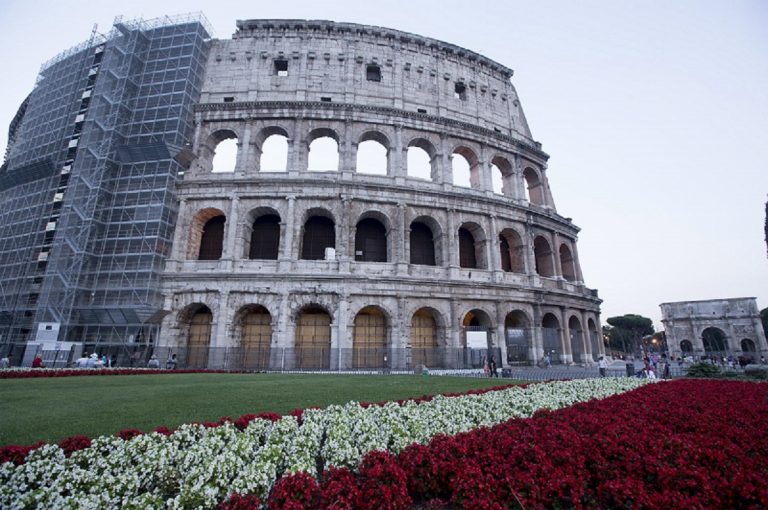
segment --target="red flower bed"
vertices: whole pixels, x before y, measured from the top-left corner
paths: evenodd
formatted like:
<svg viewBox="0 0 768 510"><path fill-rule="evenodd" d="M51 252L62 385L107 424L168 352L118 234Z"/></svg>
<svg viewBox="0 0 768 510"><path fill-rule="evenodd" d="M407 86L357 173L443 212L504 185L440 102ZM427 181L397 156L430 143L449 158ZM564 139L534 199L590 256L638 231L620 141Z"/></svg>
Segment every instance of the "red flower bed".
<svg viewBox="0 0 768 510"><path fill-rule="evenodd" d="M377 451L364 457L357 475L345 469L325 471L318 485L297 474L278 482L267 503L269 509L292 508L300 500L304 508L368 509L427 508L473 509L620 508L643 509L691 508L748 509L768 508L768 392L768 384L727 381L682 380L646 386L632 392L555 411L543 411L528 419L516 419L491 428L483 428L459 435L435 437L428 446L412 445L396 457Z"/></svg>

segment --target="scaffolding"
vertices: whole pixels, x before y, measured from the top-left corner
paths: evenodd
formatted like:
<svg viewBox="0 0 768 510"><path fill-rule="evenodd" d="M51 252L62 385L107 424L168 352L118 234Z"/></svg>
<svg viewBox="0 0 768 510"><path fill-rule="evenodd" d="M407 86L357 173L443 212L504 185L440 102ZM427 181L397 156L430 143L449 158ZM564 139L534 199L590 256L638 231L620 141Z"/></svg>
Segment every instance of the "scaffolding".
<svg viewBox="0 0 768 510"><path fill-rule="evenodd" d="M58 340L83 343L87 345L152 343L162 318L159 276L170 249L176 213L175 183L182 168L174 159L178 148L189 142L193 133L192 108L199 98L211 34L210 26L201 13L126 22L119 16L107 36L92 32L90 39L43 63L38 81L18 122L15 138L0 176L0 344L34 340L36 325L57 322L61 327Z"/></svg>

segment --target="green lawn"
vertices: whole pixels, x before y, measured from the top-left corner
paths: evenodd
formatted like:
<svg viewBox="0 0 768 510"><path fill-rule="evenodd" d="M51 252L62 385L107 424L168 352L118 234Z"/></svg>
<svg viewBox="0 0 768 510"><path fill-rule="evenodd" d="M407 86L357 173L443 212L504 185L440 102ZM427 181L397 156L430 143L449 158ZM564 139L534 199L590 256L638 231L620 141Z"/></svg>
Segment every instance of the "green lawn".
<svg viewBox="0 0 768 510"><path fill-rule="evenodd" d="M500 380L453 377L250 374L165 374L161 375L105 376L0 380L0 444L27 444L40 440L51 442L76 434L92 436L115 433L124 428L152 429L161 425L174 426L195 421L211 421L227 415L236 418L242 414L266 411L285 413L294 409L357 401L381 401L494 386L501 384Z"/></svg>

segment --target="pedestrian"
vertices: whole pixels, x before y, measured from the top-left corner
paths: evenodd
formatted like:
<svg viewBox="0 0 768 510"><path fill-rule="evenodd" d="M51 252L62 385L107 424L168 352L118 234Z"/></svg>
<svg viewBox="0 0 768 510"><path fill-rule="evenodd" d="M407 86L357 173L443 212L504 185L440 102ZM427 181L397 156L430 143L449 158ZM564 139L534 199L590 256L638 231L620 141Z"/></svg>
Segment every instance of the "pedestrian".
<svg viewBox="0 0 768 510"><path fill-rule="evenodd" d="M601 377L606 377L607 365L608 367L607 362L603 356L600 356L598 361L599 375Z"/></svg>
<svg viewBox="0 0 768 510"><path fill-rule="evenodd" d="M171 354L166 363L166 369L175 370L177 365L177 357L175 353Z"/></svg>
<svg viewBox="0 0 768 510"><path fill-rule="evenodd" d="M491 356L489 361L489 365L490 377L498 377L496 361L494 356Z"/></svg>
<svg viewBox="0 0 768 510"><path fill-rule="evenodd" d="M551 366L551 359L549 353L546 353L544 357L544 364L545 368L550 368Z"/></svg>
<svg viewBox="0 0 768 510"><path fill-rule="evenodd" d="M489 376L490 372L488 359L487 356L484 356L483 359L483 369L485 376Z"/></svg>
<svg viewBox="0 0 768 510"><path fill-rule="evenodd" d="M8 356L5 356L0 359L0 369L6 369L10 367L10 361Z"/></svg>
<svg viewBox="0 0 768 510"><path fill-rule="evenodd" d="M113 354L110 359L110 367L116 367L117 365L117 358L116 354Z"/></svg>
<svg viewBox="0 0 768 510"><path fill-rule="evenodd" d="M147 368L159 369L160 367L160 363L156 356L156 355L153 354L147 364Z"/></svg>
<svg viewBox="0 0 768 510"><path fill-rule="evenodd" d="M33 360L32 364L32 368L45 368L42 358L38 353Z"/></svg>

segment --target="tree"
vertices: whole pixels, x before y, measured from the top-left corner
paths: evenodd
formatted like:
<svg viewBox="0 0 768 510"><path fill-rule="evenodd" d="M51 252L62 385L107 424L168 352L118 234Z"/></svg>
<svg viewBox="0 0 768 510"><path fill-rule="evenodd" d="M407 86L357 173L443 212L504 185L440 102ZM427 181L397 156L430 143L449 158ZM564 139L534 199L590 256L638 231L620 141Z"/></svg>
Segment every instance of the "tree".
<svg viewBox="0 0 768 510"><path fill-rule="evenodd" d="M651 319L635 314L626 314L626 315L608 318L607 323L612 327L611 334L622 345L624 352L629 352L626 347L629 346L633 355L638 353L637 347L641 339L645 336L654 334L655 330Z"/></svg>

